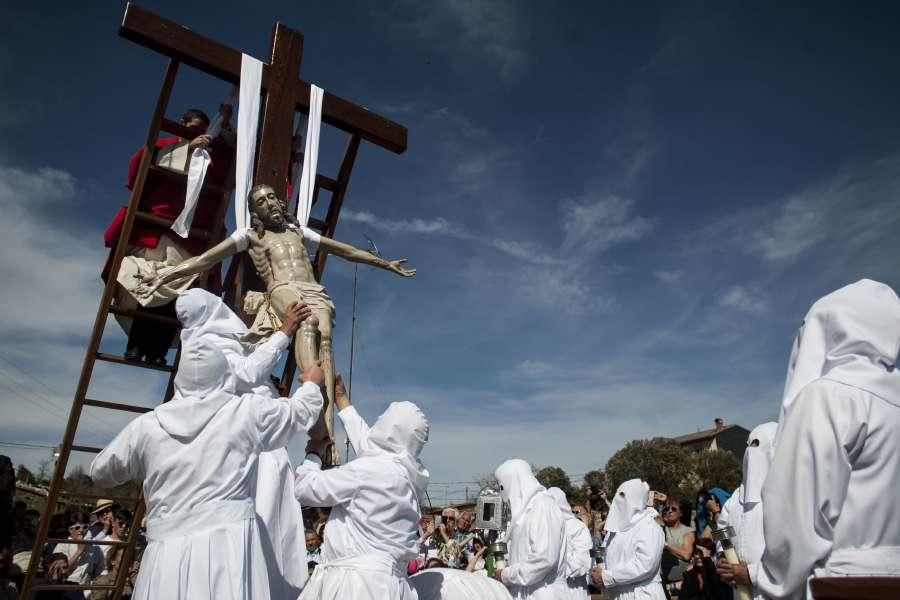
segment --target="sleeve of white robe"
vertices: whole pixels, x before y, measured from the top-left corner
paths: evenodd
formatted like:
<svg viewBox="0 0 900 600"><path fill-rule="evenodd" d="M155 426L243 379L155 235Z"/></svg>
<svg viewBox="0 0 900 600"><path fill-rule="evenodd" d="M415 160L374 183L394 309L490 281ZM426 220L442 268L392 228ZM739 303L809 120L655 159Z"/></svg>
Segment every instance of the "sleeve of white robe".
<svg viewBox="0 0 900 600"><path fill-rule="evenodd" d="M321 412L324 402L319 386L311 382L305 382L288 398L274 398L255 396L253 408L256 412L258 441L263 451L272 450L285 446L296 433L307 430L312 427Z"/></svg>
<svg viewBox="0 0 900 600"><path fill-rule="evenodd" d="M354 407L351 405L341 410L338 414L348 438L353 447L354 451L358 456L361 452L361 443L368 435L369 427L365 421Z"/></svg>
<svg viewBox="0 0 900 600"><path fill-rule="evenodd" d="M815 565L830 555L833 539L833 527L841 513L850 477L852 460L864 442L870 398L866 392L825 380L817 380L802 390L785 416L773 461L762 491L766 548L762 562L750 577L767 597L786 598L801 594Z"/></svg>
<svg viewBox="0 0 900 600"><path fill-rule="evenodd" d="M234 355L228 355L230 369L235 379L247 386L252 387L264 381L272 372L283 352L289 346L290 338L279 330L263 343L257 346L249 356L241 357Z"/></svg>
<svg viewBox="0 0 900 600"><path fill-rule="evenodd" d="M89 475L94 484L103 487L109 487L121 484L133 479L138 479L142 478L140 458L138 448L139 438L137 431L141 417L138 417L127 426L95 457L90 466Z"/></svg>
<svg viewBox="0 0 900 600"><path fill-rule="evenodd" d="M579 521L571 540L568 541L570 545L568 549L567 560L569 568L568 577L580 576L589 574L592 566L591 562L590 551L593 547L593 541L587 527L583 523Z"/></svg>
<svg viewBox="0 0 900 600"><path fill-rule="evenodd" d="M314 455L309 455L303 463L296 469L295 474L294 492L297 499L305 506L327 507L350 502L353 498L360 485L360 478L352 462L342 466L325 471L321 471L321 461Z"/></svg>
<svg viewBox="0 0 900 600"><path fill-rule="evenodd" d="M662 553L664 546L664 531L653 519L645 519L635 526L641 529L634 531L632 554L628 560L614 564L606 564L602 572L602 578L605 586L617 586L635 583L648 579L659 571Z"/></svg>
<svg viewBox="0 0 900 600"><path fill-rule="evenodd" d="M535 500L537 504L530 510L531 514L526 516L524 533L527 537L528 551L524 560L510 565L503 569L501 577L504 584L518 586L529 586L540 582L546 578L548 574L556 572L559 565L560 553L566 551L563 545L565 525L563 515L549 496Z"/></svg>

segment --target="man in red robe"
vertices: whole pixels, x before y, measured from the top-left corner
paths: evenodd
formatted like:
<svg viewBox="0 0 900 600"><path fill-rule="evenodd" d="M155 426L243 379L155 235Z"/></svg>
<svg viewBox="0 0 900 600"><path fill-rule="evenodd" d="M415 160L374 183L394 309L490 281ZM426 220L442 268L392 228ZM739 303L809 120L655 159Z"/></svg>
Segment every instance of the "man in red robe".
<svg viewBox="0 0 900 600"><path fill-rule="evenodd" d="M186 173L192 152L197 148L208 148L212 157L192 222L192 229L213 232L222 231L222 203L228 200L222 190L228 187L234 155L232 131L223 127L223 133L214 139L205 134L210 122L209 117L200 109L189 109L182 117L180 123L196 134L191 140L179 137L158 138L153 163L157 168L148 172L137 210L173 222L184 208L186 192ZM145 259L163 266L170 265L200 253L206 248L207 240L191 235L183 239L168 228L136 220L126 250L126 257ZM175 328L150 320L117 317L129 336L124 358L137 361L143 360L156 365L165 365L165 356L175 335ZM117 304L160 315L174 317L174 302L169 301L152 306L141 306L121 284L116 297ZM126 209L122 206L104 233L105 245L112 249L102 275L105 280L109 275L112 254L119 239ZM144 150L140 148L130 160L126 188L133 189ZM210 275L208 287L219 288L218 267ZM231 106L223 105L220 110L226 123L231 114Z"/></svg>

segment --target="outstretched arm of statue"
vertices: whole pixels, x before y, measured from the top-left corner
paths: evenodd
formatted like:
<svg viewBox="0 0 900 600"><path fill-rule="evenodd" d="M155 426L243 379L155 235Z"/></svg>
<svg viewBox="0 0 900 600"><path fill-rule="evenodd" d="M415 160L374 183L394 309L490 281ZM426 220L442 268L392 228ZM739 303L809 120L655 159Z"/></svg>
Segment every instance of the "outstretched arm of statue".
<svg viewBox="0 0 900 600"><path fill-rule="evenodd" d="M415 275L417 269L408 269L403 266L407 259L387 260L376 255L347 244L322 236L319 242L319 247L330 253L350 261L369 265L384 269L405 277L411 277Z"/></svg>
<svg viewBox="0 0 900 600"><path fill-rule="evenodd" d="M239 249L237 241L230 236L200 255L189 259L175 266L158 270L155 275L135 276L141 278L141 284L135 288L135 293L139 296L147 297L153 294L160 286L179 279L197 274L209 269L223 260L237 253Z"/></svg>

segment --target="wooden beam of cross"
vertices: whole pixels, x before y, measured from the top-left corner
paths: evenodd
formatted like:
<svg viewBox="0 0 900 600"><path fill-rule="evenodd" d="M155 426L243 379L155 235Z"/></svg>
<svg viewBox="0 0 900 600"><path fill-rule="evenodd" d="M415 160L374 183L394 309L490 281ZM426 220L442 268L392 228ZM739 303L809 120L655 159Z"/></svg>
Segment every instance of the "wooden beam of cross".
<svg viewBox="0 0 900 600"><path fill-rule="evenodd" d="M269 62L263 66L261 86L265 97L254 183L271 185L284 199L288 179L294 111L299 110L307 114L309 110L310 84L299 78L302 55L303 35L279 22L273 27ZM216 77L239 85L241 67L241 52L194 32L183 26L129 3L119 31L121 36ZM405 152L408 131L403 126L327 91L323 97L322 117L324 122L396 153Z"/></svg>

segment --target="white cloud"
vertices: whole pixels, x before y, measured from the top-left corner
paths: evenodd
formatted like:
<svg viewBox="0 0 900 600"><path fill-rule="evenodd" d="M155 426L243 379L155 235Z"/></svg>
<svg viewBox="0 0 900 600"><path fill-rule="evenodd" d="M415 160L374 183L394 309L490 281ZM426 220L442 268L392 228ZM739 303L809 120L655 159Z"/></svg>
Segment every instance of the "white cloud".
<svg viewBox="0 0 900 600"><path fill-rule="evenodd" d="M633 215L634 200L611 195L604 195L594 192L589 192L581 196L563 200L563 227L565 234L563 249L580 251L589 254L604 251L617 244L639 240L652 230L653 224L649 219Z"/></svg>
<svg viewBox="0 0 900 600"><path fill-rule="evenodd" d="M0 224L0 236L5 250L0 254L0 277L5 282L0 288L0 303L4 308L0 316L0 335L22 334L32 337L46 337L84 336L90 327L84 316L95 312L102 284L99 275L107 252L103 247L99 229L87 232L71 230L69 222L54 220L53 206L76 200L77 183L73 176L63 171L47 168L32 171L0 166L0 210L4 216Z"/></svg>
<svg viewBox="0 0 900 600"><path fill-rule="evenodd" d="M342 218L349 221L360 223L390 234L435 235L445 236L485 245L517 259L532 263L545 265L558 264L560 260L545 253L536 244L494 238L488 235L479 234L459 224L452 223L443 218L427 219L415 218L394 220L381 218L368 211L356 211L345 209L342 212Z"/></svg>
<svg viewBox="0 0 900 600"><path fill-rule="evenodd" d="M760 293L742 286L733 286L722 294L719 299L720 306L736 309L743 312L754 314L760 314L766 311L768 304Z"/></svg>
<svg viewBox="0 0 900 600"><path fill-rule="evenodd" d="M409 0L402 0L395 6L401 10L387 16L390 28L399 36L415 36L432 46L434 50L453 61L461 54L485 60L503 79L510 80L520 75L528 60L525 50L527 33L527 28L518 10L518 4L509 0L438 0L425 4L416 3Z"/></svg>
<svg viewBox="0 0 900 600"><path fill-rule="evenodd" d="M652 274L659 280L664 283L672 285L681 281L684 276L684 271L678 270L657 270Z"/></svg>
<svg viewBox="0 0 900 600"><path fill-rule="evenodd" d="M858 246L883 238L900 220L900 156L896 155L867 164L853 164L845 166L835 175L771 205L751 243L751 249L768 261L778 263L788 262L826 241L845 242Z"/></svg>

